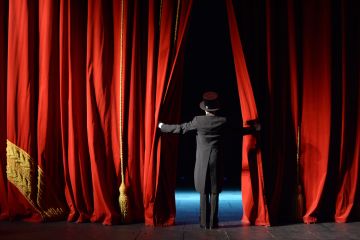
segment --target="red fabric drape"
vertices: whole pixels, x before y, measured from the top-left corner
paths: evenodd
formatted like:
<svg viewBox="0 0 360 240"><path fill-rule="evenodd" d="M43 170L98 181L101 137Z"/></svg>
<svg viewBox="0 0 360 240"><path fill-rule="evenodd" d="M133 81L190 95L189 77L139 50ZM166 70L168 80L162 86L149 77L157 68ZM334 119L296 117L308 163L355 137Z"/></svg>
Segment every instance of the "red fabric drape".
<svg viewBox="0 0 360 240"><path fill-rule="evenodd" d="M125 177L129 207L129 213L125 221L144 221L148 225L172 225L175 219L176 137L161 136L155 131L158 121L177 122L179 117L184 40L193 0L174 1L169 0L133 1L67 0L53 1L0 1L0 112L0 138L0 219L20 218L31 221L46 221L64 219L81 222L88 221L112 224L121 221L118 199L121 180L121 164L120 147L122 142ZM240 42L239 1L226 1L238 88L244 122L260 118L263 126L261 150L256 136L244 136L242 183L244 209L243 222L261 225L270 225L282 220L286 222L293 221L296 210L296 141L297 127L301 126L301 140L300 179L304 196L305 210L302 214L306 223L332 219L340 223L358 219L360 215L358 178L360 142L360 70L360 39L358 5L353 1L317 1L270 0L254 4L261 7L246 12L259 19L252 30L256 39L249 48L247 35ZM248 56L255 44L258 57ZM252 73L254 69L263 71L264 75Z"/></svg>
<svg viewBox="0 0 360 240"><path fill-rule="evenodd" d="M163 150L163 156L161 153L161 142L157 134L156 130L159 119L165 119L169 112L164 111L164 116L160 115L161 111L160 107L167 108L170 103L166 97L174 92L174 80L173 75L181 48L185 31L189 17L192 1L163 1L159 10L156 1L149 1L148 37L148 47L147 78L145 108L145 153L144 176L146 180L144 184L144 195L145 223L149 225L169 225L174 224L175 218L175 205L174 192L176 171L174 167L176 163L170 154L171 148ZM179 107L179 99L172 103L175 108ZM161 209L168 209L167 211L159 210ZM168 161L173 161L170 165Z"/></svg>
<svg viewBox="0 0 360 240"><path fill-rule="evenodd" d="M301 57L302 61L299 67L302 75L300 90L302 94L300 109L298 113L301 117L301 159L300 164L306 207L303 219L305 223L316 222L329 216L339 222L344 222L351 219L350 213L358 208L355 197L358 191L358 165L359 159L358 154L359 150L358 137L359 139L358 121L353 122L349 119L358 119L358 102L359 88L358 81L359 71L354 69L359 60L359 52L356 42L348 41L346 36L359 36L359 30L344 18L354 16L351 9L357 7L349 1L338 3L333 3L325 1L304 1L300 6L304 11L301 17L301 36ZM325 208L330 204L335 204L335 216ZM337 185L337 190L333 192L329 189L334 188L330 185ZM338 37L338 29L341 33L342 38ZM354 54L349 54L349 47ZM349 128L353 129L350 134Z"/></svg>
<svg viewBox="0 0 360 240"><path fill-rule="evenodd" d="M68 220L81 222L89 220L93 209L91 165L90 161L87 130L87 114L86 81L86 49L84 46L88 42L86 41L87 27L86 23L87 17L87 5L85 1L65 1L60 1L60 100L62 149L65 181L65 194L70 210Z"/></svg>
<svg viewBox="0 0 360 240"><path fill-rule="evenodd" d="M306 201L306 211L304 217L304 222L316 222L315 212L319 205L323 192L328 169L331 119L331 83L331 61L332 57L330 52L331 46L331 6L329 1L304 1L304 8L307 12L303 19L303 35L302 39L303 57L302 65L303 79L302 114L301 125L301 143L302 159L301 163L303 170L302 177L304 190L304 194ZM319 14L319 9L321 9L321 14ZM311 38L306 36L314 36Z"/></svg>
<svg viewBox="0 0 360 240"><path fill-rule="evenodd" d="M250 135L245 135L243 139L242 170L241 174L243 209L243 216L242 221L249 224L250 223L258 225L270 225L267 204L265 196L264 187L263 169L262 162L263 160L261 150L259 149L256 136ZM258 116L257 109L251 84L243 52L236 19L234 8L232 1L226 1L229 25L231 43L233 51L240 103L244 125L246 128L248 121L253 120L259 121Z"/></svg>
<svg viewBox="0 0 360 240"><path fill-rule="evenodd" d="M252 73L256 99L261 109L262 131L262 151L264 162L264 185L271 224L297 221L297 214L302 215L305 223L329 220L343 222L358 218L359 205L358 200L359 123L358 119L359 73L358 67L359 52L358 41L359 37L358 18L355 13L359 6L353 1L293 1L289 0L277 1L269 0L263 3L245 4L232 1L238 23L244 20L250 21L245 32L245 52L256 54L256 56L246 56L250 61L252 71L262 71L267 74ZM300 161L297 167L297 127L301 127L300 139ZM234 36L231 37L234 55L242 51L240 44L234 45ZM254 7L243 16L245 12L239 6ZM303 213L299 207L301 192L303 197ZM230 34L234 34L240 27L233 30L230 24ZM300 189L297 185L297 174L300 174L299 183ZM245 188L243 190L244 201L247 197ZM246 214L246 203L244 202L244 214ZM252 49L255 43L256 51ZM249 30L255 32L250 35ZM240 68L236 65L237 72Z"/></svg>
<svg viewBox="0 0 360 240"><path fill-rule="evenodd" d="M115 97L119 94L119 89L116 85L118 76L117 71L113 69L116 63L115 59L118 55L114 53L114 34L119 33L114 28L114 16L110 14L112 9L118 9L112 2L96 1L88 1L87 26L87 51L86 74L87 122L87 131L91 166L94 206L91 221L102 221L105 223L110 223L118 221L117 194L116 172L113 170L120 166L119 157L115 162L114 157L118 156L119 144L117 138L119 132L116 126L118 122L116 120L119 110L118 101L114 101ZM109 173L104 176L104 172Z"/></svg>
<svg viewBox="0 0 360 240"><path fill-rule="evenodd" d="M183 41L189 17L192 1L153 1L146 3L139 1L118 1L106 2L94 0L76 2L64 0L60 1L11 2L8 7L2 0L1 17L1 49L7 50L1 52L1 67L8 71L1 71L1 90L7 97L1 99L1 103L7 103L7 109L1 105L7 119L1 118L1 125L7 132L1 131L1 143L5 144L7 138L17 157L25 156L27 164L31 164L28 178L33 181L30 188L18 189L21 184L6 181L6 169L11 157L6 165L5 146L1 144L1 195L0 202L2 218L17 217L35 221L62 219L66 216L69 221L83 222L88 221L112 224L120 221L120 212L118 199L121 180L120 141L123 141L125 178L129 203L129 214L126 221L140 221L145 218L148 225L174 224L175 204L174 195L176 162L168 153L177 150L170 147L160 152L159 136L155 134L159 117L174 120L179 114L171 115L178 107L160 114L160 106L168 107L180 101L180 97L175 90L181 82L178 77L181 66ZM122 111L122 139L120 139L120 107ZM145 96L145 86L148 92Z"/></svg>
<svg viewBox="0 0 360 240"><path fill-rule="evenodd" d="M288 222L294 220L296 206L297 174L296 168L297 154L297 136L299 117L298 106L299 102L297 44L295 18L293 10L293 4L292 0L276 2L268 0L265 5L266 9L266 60L268 99L268 113L264 120L268 126L266 140L264 140L264 144L267 149L267 159L270 163L267 165L272 167L270 175L274 182L267 185L273 185L269 195L269 206L272 225L281 222Z"/></svg>
<svg viewBox="0 0 360 240"><path fill-rule="evenodd" d="M341 64L342 68L341 83L342 81L341 90L341 131L339 177L340 180L336 199L335 218L335 222L345 222L352 218L357 218L360 216L359 195L359 177L360 145L360 72L359 68L360 64L360 49L357 44L360 40L360 18L357 13L359 6L354 8L351 1L343 1L340 7L341 11L341 50Z"/></svg>
<svg viewBox="0 0 360 240"><path fill-rule="evenodd" d="M352 1L270 1L266 2L266 47L269 93L269 120L270 128L267 140L270 150L268 157L274 167L275 175L267 183L273 185L270 207L272 220L294 221L296 214L302 215L305 223L329 220L343 222L358 218L358 161L359 143L358 117L359 73L357 68L359 61L359 49L355 43L359 38L358 20L353 12L359 7ZM295 177L291 177L289 173L296 174L296 143L297 127L301 127L300 142L300 155L299 170L304 212L299 212L302 208L296 208L297 198L301 193L297 189ZM289 204L289 197L293 200Z"/></svg>
<svg viewBox="0 0 360 240"><path fill-rule="evenodd" d="M33 113L37 118L37 154L38 172L38 190L37 203L42 210L46 211L50 209L57 211L51 217L52 220L61 219L65 216L67 209L63 192L56 189L64 189L63 173L63 169L58 167L62 165L61 150L60 125L59 90L59 32L59 18L58 5L56 2L40 0L38 10L38 24L39 31L38 42L39 46L38 57L38 94L37 113ZM35 40L38 37L34 36Z"/></svg>
<svg viewBox="0 0 360 240"><path fill-rule="evenodd" d="M36 73L37 63L33 61L36 57L36 48L37 6L35 2L15 1L11 1L9 4L8 16L9 15L8 45L7 92L7 139L12 143L24 150L31 156L36 156L36 121L35 90L37 71ZM16 178L16 174L13 174L14 177L8 185L8 197L10 217L24 216L28 221L41 221L40 213L36 209L36 182L33 181L36 179L36 166L32 158L28 167L29 171L29 178L31 181L27 183L27 188L32 190L28 192L16 187L13 183L22 181ZM14 161L11 167L8 160L8 167L15 171L18 167L18 163ZM11 157L18 154L14 153Z"/></svg>
<svg viewBox="0 0 360 240"><path fill-rule="evenodd" d="M125 88L124 86L124 99L128 99L128 103L124 105L123 112L125 117L124 122L124 126L129 126L123 130L126 137L123 140L127 147L127 159L126 164L127 168L125 181L127 186L130 200L129 202L131 211L131 215L133 219L139 221L144 219L143 190L142 192L144 180L143 174L144 168L144 122L145 120L144 115L145 79L146 75L144 71L146 64L144 45L146 42L140 39L146 39L147 34L144 29L145 23L141 21L140 16L146 12L146 10L140 11L145 7L135 0L132 5L125 1L124 8L128 10L124 12L124 16L119 15L114 24L116 29L121 29L121 24L123 24L122 28L124 33L122 37L124 45L123 50L124 54L129 54L129 57L123 56L123 66L129 65L129 67L125 68L123 78L128 80ZM116 42L120 42L120 32L115 35ZM120 174L120 162L117 163L117 173ZM120 43L114 51L120 53ZM121 9L121 5L119 4L115 9ZM120 66L119 61L116 65Z"/></svg>

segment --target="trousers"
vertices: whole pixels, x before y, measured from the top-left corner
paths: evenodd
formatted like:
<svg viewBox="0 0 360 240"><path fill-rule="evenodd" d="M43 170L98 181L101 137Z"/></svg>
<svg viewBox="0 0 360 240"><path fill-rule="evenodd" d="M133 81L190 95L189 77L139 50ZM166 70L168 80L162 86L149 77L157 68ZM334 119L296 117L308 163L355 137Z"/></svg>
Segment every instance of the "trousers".
<svg viewBox="0 0 360 240"><path fill-rule="evenodd" d="M208 167L207 172L205 187L205 191L204 193L200 193L200 225L210 227L216 227L218 224L218 211L219 197L219 193L212 193L211 190L211 181L210 176L209 169Z"/></svg>
<svg viewBox="0 0 360 240"><path fill-rule="evenodd" d="M200 224L203 226L207 226L214 227L218 225L218 212L219 194L217 193L200 193Z"/></svg>

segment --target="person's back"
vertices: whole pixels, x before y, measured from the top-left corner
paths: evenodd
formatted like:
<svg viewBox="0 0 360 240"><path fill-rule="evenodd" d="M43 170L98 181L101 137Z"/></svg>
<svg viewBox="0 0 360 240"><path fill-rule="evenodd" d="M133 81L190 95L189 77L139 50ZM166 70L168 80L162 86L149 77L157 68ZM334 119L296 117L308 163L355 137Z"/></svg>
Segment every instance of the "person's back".
<svg viewBox="0 0 360 240"><path fill-rule="evenodd" d="M197 132L197 143L198 147L200 145L204 147L213 147L223 142L223 136L225 129L226 119L225 117L217 116L216 115L212 116L205 115L203 116L197 116L196 118L198 123Z"/></svg>
<svg viewBox="0 0 360 240"><path fill-rule="evenodd" d="M200 224L201 228L216 228L218 225L218 196L222 189L223 175L223 138L226 126L226 117L217 116L215 113L220 107L218 102L217 93L213 92L208 92L203 95L203 100L200 104L200 108L205 111L205 115L194 117L192 121L181 124L169 124L159 123L159 127L162 132L175 133L184 133L195 130L197 131L196 140L197 138L196 159L194 173L194 178L195 188L200 194L200 213L201 217Z"/></svg>

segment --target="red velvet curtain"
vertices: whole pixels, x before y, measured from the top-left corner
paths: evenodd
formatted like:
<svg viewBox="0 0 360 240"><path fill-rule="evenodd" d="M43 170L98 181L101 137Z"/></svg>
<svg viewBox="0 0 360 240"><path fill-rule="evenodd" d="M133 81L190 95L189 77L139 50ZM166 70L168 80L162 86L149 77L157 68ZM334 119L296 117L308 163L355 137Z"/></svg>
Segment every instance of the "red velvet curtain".
<svg viewBox="0 0 360 240"><path fill-rule="evenodd" d="M240 39L235 41L235 33L243 33L242 40L253 89L256 105L263 128L261 135L261 151L263 158L265 204L264 209L268 205L270 224L294 222L298 220L298 215L306 223L325 221L347 222L359 218L359 188L358 184L359 162L359 56L359 18L356 13L360 6L354 1L313 1L269 0L262 3L241 3L234 1L227 2L234 57L235 61L242 62ZM243 188L244 208L244 215L248 214L246 202L248 198ZM245 82L248 76L237 73L238 82ZM235 64L236 71L246 73L246 69L242 68ZM229 8L234 7L235 16L231 19ZM232 28L231 21L239 23L237 27ZM299 158L297 160L297 144L299 140ZM240 101L250 101L246 98L240 95ZM252 92L248 87L239 85L245 90ZM250 216L250 221L256 221L256 217Z"/></svg>
<svg viewBox="0 0 360 240"><path fill-rule="evenodd" d="M266 225L266 226L270 225L268 209L264 189L263 162L262 154L257 137L253 135L245 135L243 138L242 169L241 174L241 185L243 205L243 213L242 222L246 224ZM245 60L237 24L237 21L232 1L226 1L229 26L231 43L233 52L236 76L242 115L243 119L244 127L249 127L249 121L259 121L258 112L249 75Z"/></svg>
<svg viewBox="0 0 360 240"><path fill-rule="evenodd" d="M360 18L358 14L360 8L359 4L354 6L352 1L342 1L340 6L341 26L341 88L341 92L336 92L341 96L341 100L337 99L341 104L341 120L339 152L340 160L338 169L339 179L337 186L337 192L335 210L335 222L342 222L360 218L360 194L359 179L360 143L360 59L360 48L358 44L360 40Z"/></svg>
<svg viewBox="0 0 360 240"><path fill-rule="evenodd" d="M42 218L36 201L37 195L36 181L37 177L37 163L35 159L37 154L36 143L36 98L35 93L37 73L37 64L35 60L37 56L36 48L37 44L35 37L38 23L37 18L37 5L35 2L15 1L9 2L8 19L8 35L7 84L7 163L6 171L8 180L8 193L9 213L11 218L21 214L30 221L38 221ZM26 172L22 177L20 172Z"/></svg>
<svg viewBox="0 0 360 240"><path fill-rule="evenodd" d="M290 130L296 138L296 128L300 128L300 146L299 173L300 178L298 184L303 192L295 192L298 196L303 194L303 212L299 207L297 215L303 215L303 222L308 223L327 220L334 220L338 222L345 222L359 217L359 205L357 199L359 195L358 181L359 163L359 72L358 68L360 54L357 42L359 38L359 18L355 13L360 7L353 1L268 1L267 3L267 51L269 72L268 76L270 93L272 117L270 121L275 133L270 133L272 146L274 153L271 157L276 160L278 176L286 176L287 169L282 168L286 165L280 156L287 156L288 161L294 161L295 153L289 155L289 149L294 149L295 138L289 140ZM280 196L281 202L286 202L286 192L276 191L273 200L275 206L275 200ZM280 83L286 91L280 92L275 92ZM291 111L293 125L286 124ZM291 105L285 103L284 99L290 99ZM274 215L279 214L278 209L274 207ZM291 143L290 148L283 148L287 143ZM280 138L278 132L286 133ZM279 179L278 184L283 180ZM277 121L281 122L278 126Z"/></svg>
<svg viewBox="0 0 360 240"><path fill-rule="evenodd" d="M126 141L127 169L126 179L131 199L130 203L134 204L131 210L135 219L145 218L145 225L172 225L175 221L175 199L174 194L176 179L176 154L177 149L174 143L176 139L169 137L162 143L160 136L156 130L159 120L175 122L179 120L179 115L181 91L174 91L181 88L181 70L183 58L183 51L184 39L193 0L181 1L172 1L149 1L147 5L140 1L130 1L125 3L124 27L123 46L124 86L125 103L124 108L124 141Z"/></svg>
<svg viewBox="0 0 360 240"><path fill-rule="evenodd" d="M156 131L159 118L175 122L179 118L180 94L174 89L180 89L184 39L193 0L179 1L106 1L90 0L72 1L68 0L54 1L1 1L0 24L0 49L1 111L6 114L1 114L0 183L1 190L0 201L1 219L21 218L30 221L48 221L67 218L68 221L87 222L118 223L121 219L121 211L119 207L119 189L123 167L128 200L128 213L123 222L144 221L149 225L172 225L175 220L175 201L174 196L176 169L176 161L172 154L176 150L171 143L177 139L166 140L164 144L169 145L161 149L160 138ZM162 111L164 107L172 110Z"/></svg>
<svg viewBox="0 0 360 240"><path fill-rule="evenodd" d="M146 225L172 225L175 219L176 137L160 136L156 130L158 121L178 122L181 99L183 48L193 0L108 1L92 0L39 1L0 1L0 112L0 137L0 219L24 219L30 221L48 221L60 219L81 222L89 221L107 224L145 220ZM229 26L242 113L245 126L248 120L260 120L263 130L259 136L245 136L243 142L242 184L244 211L243 222L260 225L267 225L296 220L296 215L300 215L306 223L328 220L343 222L359 219L360 213L359 199L360 97L360 56L359 5L353 1L317 1L269 0L264 2L226 1ZM128 215L122 220L118 199L123 168L128 200ZM300 158L297 162L297 143L299 138Z"/></svg>
<svg viewBox="0 0 360 240"><path fill-rule="evenodd" d="M181 84L179 76L183 57L183 43L192 4L192 0L186 1L149 1L148 18L145 22L140 12L142 8L136 4L133 23L140 26L133 28L132 50L140 49L141 53L132 52L132 62L137 61L138 68L134 68L130 75L132 85L128 94L133 96L133 101L139 103L143 108L138 110L138 105L128 105L129 119L128 123L129 135L128 134L129 150L129 164L133 161L139 161L135 158L140 149L140 157L143 164L143 199L145 215L145 225L172 225L175 221L175 202L174 193L176 178L176 160L174 153L176 144L171 143L176 139L168 139L172 141L164 141L165 146L161 149L161 143L157 130L158 119L176 122L179 118L180 96L179 91L175 91ZM131 114L137 114L139 120L144 119L144 127L142 122L135 123L129 122L138 118ZM137 59L139 55L148 57L145 64ZM144 29L148 32L142 38L146 45L138 39ZM143 86L135 84L141 80L136 77L141 77ZM139 131L136 126L140 126L144 131ZM139 90L144 94L138 94Z"/></svg>

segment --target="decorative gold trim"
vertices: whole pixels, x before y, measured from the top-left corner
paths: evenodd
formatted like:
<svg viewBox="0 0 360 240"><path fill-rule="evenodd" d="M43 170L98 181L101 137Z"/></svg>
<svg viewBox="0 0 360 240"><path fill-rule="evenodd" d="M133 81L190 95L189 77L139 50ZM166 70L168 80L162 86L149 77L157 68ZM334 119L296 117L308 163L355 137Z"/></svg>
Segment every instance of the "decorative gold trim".
<svg viewBox="0 0 360 240"><path fill-rule="evenodd" d="M37 205L41 211L41 214L44 219L51 219L55 218L58 219L66 215L66 210L60 207L49 207L47 208L45 207L48 203L45 202L46 200L44 196L44 189L46 192L46 187L45 183L46 178L44 174L42 169L38 166L38 170L37 195ZM49 203L52 204L54 203Z"/></svg>
<svg viewBox="0 0 360 240"><path fill-rule="evenodd" d="M36 204L33 202L34 196L37 191L36 184L37 180L36 178L37 172L36 174L37 167L30 155L26 152L8 140L7 141L7 146L6 151L7 149L7 177L8 181L18 188L18 189L25 197L35 208Z"/></svg>
<svg viewBox="0 0 360 240"><path fill-rule="evenodd" d="M28 153L11 142L12 141L7 140L7 165L6 169L8 181L12 183L28 201L41 216L45 220L55 219L54 218L58 219L64 216L66 212L63 208L55 208L51 207L46 209L40 206L43 206L42 202L43 190L45 186L45 177L42 170L36 163Z"/></svg>

